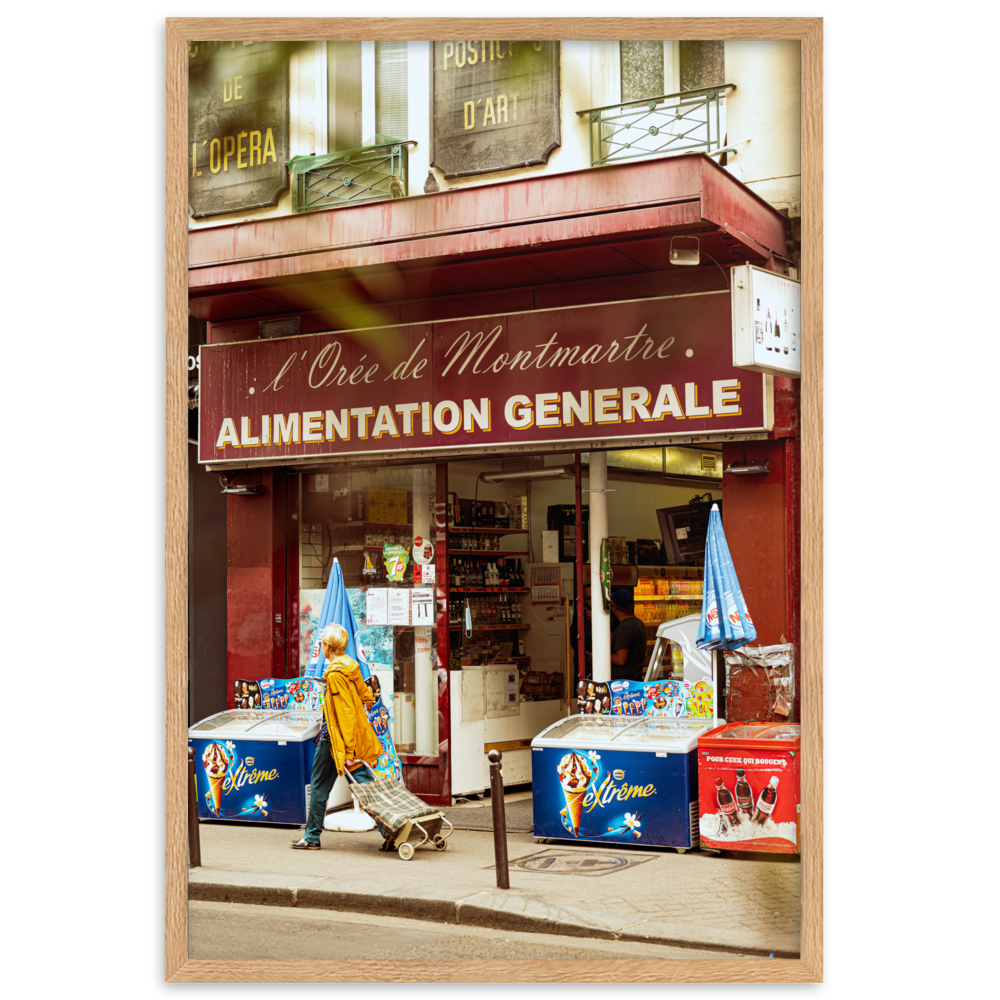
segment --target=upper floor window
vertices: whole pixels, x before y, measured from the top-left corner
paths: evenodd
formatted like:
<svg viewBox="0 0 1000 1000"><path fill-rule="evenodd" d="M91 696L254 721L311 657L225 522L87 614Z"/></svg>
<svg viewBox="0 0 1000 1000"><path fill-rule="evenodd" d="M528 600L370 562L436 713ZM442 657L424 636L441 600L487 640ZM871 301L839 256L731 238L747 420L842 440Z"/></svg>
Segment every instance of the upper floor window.
<svg viewBox="0 0 1000 1000"><path fill-rule="evenodd" d="M718 39L712 41L680 41L679 46L680 76L680 91L694 90L725 83L724 41Z"/></svg>
<svg viewBox="0 0 1000 1000"><path fill-rule="evenodd" d="M376 132L399 139L409 139L407 83L407 41L402 41L376 42Z"/></svg>
<svg viewBox="0 0 1000 1000"><path fill-rule="evenodd" d="M328 151L333 152L361 147L363 141L362 80L362 43L357 41L327 42L328 116Z"/></svg>
<svg viewBox="0 0 1000 1000"><path fill-rule="evenodd" d="M664 82L664 43L660 41L620 41L622 102L627 102L666 94Z"/></svg>
<svg viewBox="0 0 1000 1000"><path fill-rule="evenodd" d="M612 83L613 73L607 83L613 93L620 82L621 104L589 109L577 113L588 115L591 126L590 142L591 162L596 165L699 152L712 155L725 145L726 127L724 41L689 42L632 40L619 42L619 80Z"/></svg>

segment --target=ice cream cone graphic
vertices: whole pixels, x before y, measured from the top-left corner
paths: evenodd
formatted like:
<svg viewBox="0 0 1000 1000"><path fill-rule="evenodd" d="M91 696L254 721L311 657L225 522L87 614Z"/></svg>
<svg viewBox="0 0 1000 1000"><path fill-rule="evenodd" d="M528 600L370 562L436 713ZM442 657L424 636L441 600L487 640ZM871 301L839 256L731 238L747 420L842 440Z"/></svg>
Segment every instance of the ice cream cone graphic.
<svg viewBox="0 0 1000 1000"><path fill-rule="evenodd" d="M216 816L220 816L221 800L224 780L230 764L230 759L224 748L219 744L214 742L207 745L202 756L202 761L208 780L212 809Z"/></svg>
<svg viewBox="0 0 1000 1000"><path fill-rule="evenodd" d="M584 801L593 776L591 766L581 755L571 752L563 757L558 766L557 771L566 803L566 814L574 836L578 837Z"/></svg>
<svg viewBox="0 0 1000 1000"><path fill-rule="evenodd" d="M220 809L222 790L222 786L225 774L217 776L209 775L209 790L212 801L212 810L216 815L220 815Z"/></svg>

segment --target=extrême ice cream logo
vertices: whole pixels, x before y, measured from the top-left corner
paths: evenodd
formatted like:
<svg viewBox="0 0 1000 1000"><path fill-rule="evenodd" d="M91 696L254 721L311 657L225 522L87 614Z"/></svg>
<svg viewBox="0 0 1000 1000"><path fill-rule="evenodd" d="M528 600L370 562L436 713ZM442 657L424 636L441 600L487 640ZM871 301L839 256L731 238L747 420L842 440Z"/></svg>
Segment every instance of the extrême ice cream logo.
<svg viewBox="0 0 1000 1000"><path fill-rule="evenodd" d="M624 802L636 798L644 798L657 794L653 783L643 785L629 784L624 769L615 769L610 773L601 768L600 755L593 751L572 751L562 757L557 767L557 772L565 801L564 822L574 835L578 837L582 816L599 808L604 808L615 802Z"/></svg>
<svg viewBox="0 0 1000 1000"><path fill-rule="evenodd" d="M255 767L255 758L250 755L238 761L235 746L230 740L223 743L211 742L205 748L202 754L202 761L208 781L208 788L205 798L212 812L217 816L221 816L221 801L223 796L246 786L277 779L279 775L278 769L259 769ZM266 799L263 803L257 804L258 810L266 803Z"/></svg>
<svg viewBox="0 0 1000 1000"><path fill-rule="evenodd" d="M786 767L789 763L787 759L781 758L763 758L731 756L714 756L705 754L704 758L706 762L741 765L774 766Z"/></svg>
<svg viewBox="0 0 1000 1000"><path fill-rule="evenodd" d="M277 769L266 770L254 768L255 758L249 756L241 760L233 772L227 776L223 783L223 788L225 792L235 789L239 789L248 784L252 785L262 781L276 780L280 775Z"/></svg>

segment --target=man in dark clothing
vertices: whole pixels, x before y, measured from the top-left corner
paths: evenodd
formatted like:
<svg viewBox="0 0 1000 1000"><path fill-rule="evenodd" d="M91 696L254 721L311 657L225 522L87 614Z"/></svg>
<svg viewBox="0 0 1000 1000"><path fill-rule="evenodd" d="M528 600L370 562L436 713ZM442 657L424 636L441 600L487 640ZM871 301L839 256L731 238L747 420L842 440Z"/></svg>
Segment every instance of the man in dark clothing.
<svg viewBox="0 0 1000 1000"><path fill-rule="evenodd" d="M592 589L589 584L584 587L584 606L585 666L585 676L592 677L593 664L592 657ZM577 613L575 608L570 628L574 674L578 673ZM612 615L610 619L610 630L613 634L618 625L618 620Z"/></svg>
<svg viewBox="0 0 1000 1000"><path fill-rule="evenodd" d="M624 679L642 681L645 672L647 637L644 623L633 614L634 602L631 592L623 587L611 593L612 615L617 622L611 641L611 675L613 680Z"/></svg>

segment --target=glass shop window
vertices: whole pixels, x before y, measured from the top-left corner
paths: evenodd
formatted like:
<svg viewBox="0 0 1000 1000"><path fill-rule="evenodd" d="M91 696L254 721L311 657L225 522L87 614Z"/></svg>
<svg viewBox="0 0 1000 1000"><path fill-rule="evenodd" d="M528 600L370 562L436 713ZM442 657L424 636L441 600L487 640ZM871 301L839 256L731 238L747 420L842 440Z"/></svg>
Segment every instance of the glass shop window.
<svg viewBox="0 0 1000 1000"><path fill-rule="evenodd" d="M440 676L447 666L438 662L434 583L426 583L423 565L431 532L435 465L421 465L308 473L301 475L300 566L300 669L305 670L334 561L339 563L369 665L379 681L385 705L392 705L390 724L397 752L434 755L438 752ZM418 559L413 553L417 537L423 540Z"/></svg>

